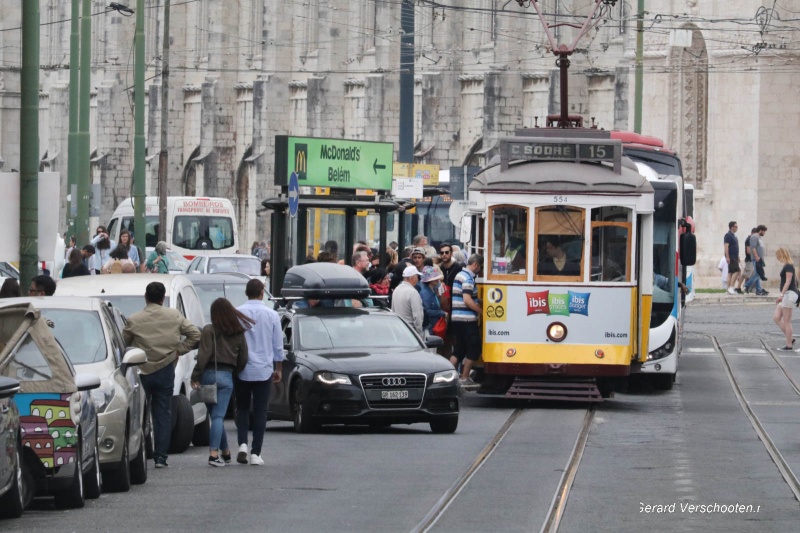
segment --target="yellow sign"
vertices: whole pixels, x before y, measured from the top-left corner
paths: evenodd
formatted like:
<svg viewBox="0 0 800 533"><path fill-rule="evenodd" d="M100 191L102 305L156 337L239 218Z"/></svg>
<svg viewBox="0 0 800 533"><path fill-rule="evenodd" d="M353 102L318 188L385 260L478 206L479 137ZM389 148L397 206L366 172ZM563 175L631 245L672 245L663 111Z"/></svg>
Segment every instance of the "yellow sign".
<svg viewBox="0 0 800 533"><path fill-rule="evenodd" d="M314 194L317 195L330 195L330 187L315 187L314 190L315 190Z"/></svg>
<svg viewBox="0 0 800 533"><path fill-rule="evenodd" d="M505 307L506 303L506 295L503 287L487 287L486 298L486 304L484 310L485 319L488 321L506 321L506 311Z"/></svg>
<svg viewBox="0 0 800 533"><path fill-rule="evenodd" d="M435 186L439 185L439 173L440 169L438 165L418 164L401 163L395 162L393 165L393 177L414 177L423 179L423 186Z"/></svg>

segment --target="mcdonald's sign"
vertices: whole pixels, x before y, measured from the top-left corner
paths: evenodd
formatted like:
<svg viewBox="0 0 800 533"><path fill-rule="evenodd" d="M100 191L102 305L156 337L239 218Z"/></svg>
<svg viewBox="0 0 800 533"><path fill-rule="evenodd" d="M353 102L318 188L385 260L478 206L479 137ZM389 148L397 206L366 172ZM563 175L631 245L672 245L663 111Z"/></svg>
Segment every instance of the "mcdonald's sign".
<svg viewBox="0 0 800 533"><path fill-rule="evenodd" d="M366 189L382 191L390 191L392 187L392 169L394 148L392 143L360 141L355 140L306 137L275 136L275 186L288 186L289 175L296 173L300 185L341 189Z"/></svg>

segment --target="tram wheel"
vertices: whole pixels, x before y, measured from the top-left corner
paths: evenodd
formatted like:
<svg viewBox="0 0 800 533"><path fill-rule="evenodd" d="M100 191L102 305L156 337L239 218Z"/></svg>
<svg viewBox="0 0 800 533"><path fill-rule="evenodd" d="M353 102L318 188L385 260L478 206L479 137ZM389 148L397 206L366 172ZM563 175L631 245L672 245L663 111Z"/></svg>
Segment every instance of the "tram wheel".
<svg viewBox="0 0 800 533"><path fill-rule="evenodd" d="M675 374L658 374L652 376L652 384L654 389L659 390L667 391L672 389L675 379Z"/></svg>

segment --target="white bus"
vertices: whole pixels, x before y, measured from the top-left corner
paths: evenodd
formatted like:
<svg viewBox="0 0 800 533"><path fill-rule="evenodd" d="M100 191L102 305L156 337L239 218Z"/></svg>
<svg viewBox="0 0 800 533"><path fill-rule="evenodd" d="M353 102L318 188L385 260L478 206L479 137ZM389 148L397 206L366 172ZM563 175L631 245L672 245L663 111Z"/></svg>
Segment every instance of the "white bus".
<svg viewBox="0 0 800 533"><path fill-rule="evenodd" d="M230 200L225 198L193 197L167 197L167 219L166 238L168 247L190 260L198 255L223 254L235 253L239 250L238 233L235 214ZM153 247L157 244L158 224L158 197L147 197L145 207L145 229L144 240L134 229L134 211L132 198L124 200L116 209L106 228L110 238L118 242L120 230L125 229L134 232L140 247Z"/></svg>

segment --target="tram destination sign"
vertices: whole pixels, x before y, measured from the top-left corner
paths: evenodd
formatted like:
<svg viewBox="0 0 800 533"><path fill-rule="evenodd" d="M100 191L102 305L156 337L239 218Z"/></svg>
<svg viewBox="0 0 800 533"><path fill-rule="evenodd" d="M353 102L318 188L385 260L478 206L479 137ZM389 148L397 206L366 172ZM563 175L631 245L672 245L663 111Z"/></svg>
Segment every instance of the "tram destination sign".
<svg viewBox="0 0 800 533"><path fill-rule="evenodd" d="M275 186L287 186L292 172L297 174L299 186L326 187L344 189L367 189L388 191L392 189L393 151L393 143L374 142L340 139L282 136L275 136Z"/></svg>
<svg viewBox="0 0 800 533"><path fill-rule="evenodd" d="M507 170L509 161L521 160L536 161L569 161L577 163L592 162L608 162L613 163L615 172L621 172L621 162L622 152L621 141L616 139L533 138L515 137L501 141L501 162L503 170Z"/></svg>

